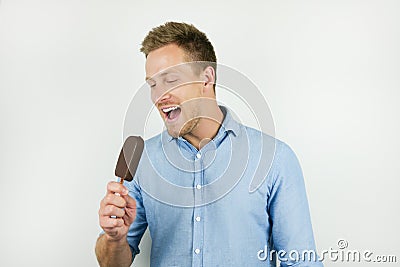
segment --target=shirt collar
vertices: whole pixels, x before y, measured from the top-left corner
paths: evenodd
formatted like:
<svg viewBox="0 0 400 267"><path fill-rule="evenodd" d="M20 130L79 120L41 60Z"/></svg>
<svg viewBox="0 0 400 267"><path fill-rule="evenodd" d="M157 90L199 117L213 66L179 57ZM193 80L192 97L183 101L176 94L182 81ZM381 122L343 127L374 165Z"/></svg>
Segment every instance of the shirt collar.
<svg viewBox="0 0 400 267"><path fill-rule="evenodd" d="M223 119L222 125L219 130L219 134L221 132L227 132L231 131L235 136L235 137L239 135L240 133L240 126L239 124L233 117L230 110L224 106L219 106L224 116L224 121Z"/></svg>
<svg viewBox="0 0 400 267"><path fill-rule="evenodd" d="M219 107L224 115L224 119L221 126L218 131L216 138L222 134L226 132L232 132L236 138L240 133L240 126L239 124L233 117L230 110L224 106L220 105ZM163 133L163 134L167 135L166 138L169 142L173 140L174 139L180 139L185 140L185 139L181 137L177 138L171 137L168 133L166 129Z"/></svg>

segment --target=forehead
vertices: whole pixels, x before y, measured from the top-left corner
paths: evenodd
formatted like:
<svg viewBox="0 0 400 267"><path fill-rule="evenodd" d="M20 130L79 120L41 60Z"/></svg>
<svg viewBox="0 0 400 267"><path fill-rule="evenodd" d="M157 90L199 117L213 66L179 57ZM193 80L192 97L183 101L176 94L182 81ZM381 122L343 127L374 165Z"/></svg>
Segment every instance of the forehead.
<svg viewBox="0 0 400 267"><path fill-rule="evenodd" d="M170 44L157 49L149 53L146 59L145 69L147 78L153 77L156 74L173 66L187 62L185 59L186 54L185 54L184 50L175 44Z"/></svg>

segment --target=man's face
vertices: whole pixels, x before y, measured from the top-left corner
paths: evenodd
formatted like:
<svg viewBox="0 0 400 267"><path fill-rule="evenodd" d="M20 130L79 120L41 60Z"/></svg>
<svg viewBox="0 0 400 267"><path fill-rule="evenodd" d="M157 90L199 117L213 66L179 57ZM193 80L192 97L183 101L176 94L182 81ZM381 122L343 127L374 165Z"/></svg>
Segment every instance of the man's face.
<svg viewBox="0 0 400 267"><path fill-rule="evenodd" d="M160 48L149 53L146 60L146 79L151 89L151 98L159 112L167 128L169 134L174 137L183 136L190 133L196 129L200 120L199 116L201 113L201 107L199 99L203 94L203 90L204 82L200 81L200 75L197 75L193 72L192 63L182 64L186 62L185 57L185 52L175 44L171 44Z"/></svg>

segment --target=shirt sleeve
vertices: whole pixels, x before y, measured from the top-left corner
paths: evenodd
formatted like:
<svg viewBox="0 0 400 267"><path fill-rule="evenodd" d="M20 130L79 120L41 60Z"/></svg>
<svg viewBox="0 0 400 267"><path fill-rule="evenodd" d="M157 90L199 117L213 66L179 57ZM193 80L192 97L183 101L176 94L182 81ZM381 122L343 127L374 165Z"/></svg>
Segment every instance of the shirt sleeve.
<svg viewBox="0 0 400 267"><path fill-rule="evenodd" d="M324 265L319 261L316 251L311 222L307 197L303 176L300 165L294 152L285 143L281 143L277 146L276 159L276 168L274 172L274 178L270 188L270 192L267 203L267 207L272 224L272 237L273 249L281 262L280 266L284 267L289 266L295 266L320 267Z"/></svg>
<svg viewBox="0 0 400 267"><path fill-rule="evenodd" d="M143 235L147 228L148 224L147 222L145 209L143 204L143 200L141 190L135 179L130 182L124 182L125 186L129 189L129 195L136 200L136 216L134 221L131 225L127 235L127 240L132 252L133 260L136 255L140 253L139 244Z"/></svg>

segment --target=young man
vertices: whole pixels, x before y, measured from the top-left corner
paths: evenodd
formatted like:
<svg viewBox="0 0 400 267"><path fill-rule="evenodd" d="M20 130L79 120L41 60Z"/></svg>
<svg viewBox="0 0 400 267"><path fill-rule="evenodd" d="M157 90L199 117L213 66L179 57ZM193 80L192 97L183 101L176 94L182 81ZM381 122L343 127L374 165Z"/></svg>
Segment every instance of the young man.
<svg viewBox="0 0 400 267"><path fill-rule="evenodd" d="M271 250L280 251L281 266L322 266L322 264L301 256L316 253L303 177L296 157L291 149L284 143L235 121L227 107L218 106L215 95L216 69L216 56L212 45L205 35L193 26L183 23L169 22L151 30L143 41L141 50L146 56L146 79L151 91L151 99L164 121L167 131L146 141L145 149L133 181L122 184L111 182L107 185L107 193L100 205L99 215L100 225L104 231L96 242L96 255L101 266L129 266L139 251L138 244L148 226L152 240L151 266L275 266L275 257L270 258ZM249 192L249 186L254 176L265 173L264 181L255 192ZM269 161L263 173L257 171L260 164ZM262 156L262 149L274 157Z"/></svg>

